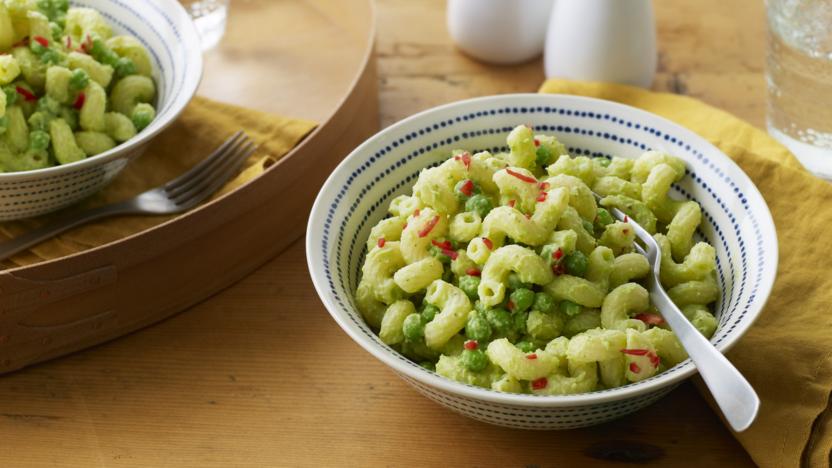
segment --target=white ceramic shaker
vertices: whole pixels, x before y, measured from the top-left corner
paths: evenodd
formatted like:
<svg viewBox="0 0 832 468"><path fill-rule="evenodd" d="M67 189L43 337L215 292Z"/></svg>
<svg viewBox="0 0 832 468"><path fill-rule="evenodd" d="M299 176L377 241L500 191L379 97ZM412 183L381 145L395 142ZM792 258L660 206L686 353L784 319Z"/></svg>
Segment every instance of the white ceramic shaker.
<svg viewBox="0 0 832 468"><path fill-rule="evenodd" d="M562 78L578 80L616 82L650 88L655 75L657 64L656 34L652 0L557 0L552 10L546 39L544 61L545 73L548 78Z"/></svg>
<svg viewBox="0 0 832 468"><path fill-rule="evenodd" d="M453 40L464 53L482 61L498 64L507 64L518 63L530 60L540 55L544 45L549 15L553 0L448 0L447 9L447 26Z"/></svg>

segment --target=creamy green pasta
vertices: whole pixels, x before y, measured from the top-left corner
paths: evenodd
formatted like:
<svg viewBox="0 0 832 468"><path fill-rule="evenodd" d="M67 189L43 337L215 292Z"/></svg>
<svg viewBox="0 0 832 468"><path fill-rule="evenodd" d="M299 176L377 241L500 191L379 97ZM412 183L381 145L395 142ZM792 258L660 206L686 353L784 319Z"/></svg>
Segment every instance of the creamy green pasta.
<svg viewBox="0 0 832 468"><path fill-rule="evenodd" d="M367 245L368 252L355 298L359 311L383 341L411 359L447 378L497 391L548 395L571 394L611 388L646 379L681 362L688 356L651 302L643 283L651 268L646 258L632 251L635 234L627 222L615 221L607 209L615 206L654 234L663 251L661 281L676 304L703 335L710 337L718 325L710 307L718 298L715 248L693 238L701 219L701 207L694 201L677 201L667 196L671 185L685 175L684 163L678 158L652 150L635 159L571 157L554 136L535 135L530 127L518 126L508 136L509 153L454 151L450 159L421 173L411 195L402 195L391 202L390 216L373 227ZM597 204L592 191L604 196Z"/></svg>
<svg viewBox="0 0 832 468"><path fill-rule="evenodd" d="M155 119L156 86L151 76L152 70L149 53L136 38L129 36L114 36L110 27L98 11L88 8L69 8L68 0L0 0L0 127L0 172L28 171L74 162L105 152L134 137Z"/></svg>

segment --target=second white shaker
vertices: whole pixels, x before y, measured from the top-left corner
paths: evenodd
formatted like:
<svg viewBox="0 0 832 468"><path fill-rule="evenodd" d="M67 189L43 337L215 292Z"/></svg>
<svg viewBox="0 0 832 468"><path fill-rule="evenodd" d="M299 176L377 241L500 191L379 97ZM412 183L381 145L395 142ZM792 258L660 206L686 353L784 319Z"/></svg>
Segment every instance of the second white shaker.
<svg viewBox="0 0 832 468"><path fill-rule="evenodd" d="M652 0L557 0L552 10L546 40L544 56L545 73L548 78L562 78L578 80L616 82L650 88L655 75L657 64L656 35Z"/></svg>

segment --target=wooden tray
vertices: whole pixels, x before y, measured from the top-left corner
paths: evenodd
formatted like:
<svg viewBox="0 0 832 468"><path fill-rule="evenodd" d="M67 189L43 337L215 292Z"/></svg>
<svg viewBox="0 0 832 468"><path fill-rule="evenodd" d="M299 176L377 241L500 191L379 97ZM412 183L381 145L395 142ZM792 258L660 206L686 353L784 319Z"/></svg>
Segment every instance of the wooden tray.
<svg viewBox="0 0 832 468"><path fill-rule="evenodd" d="M346 154L378 129L378 96L374 54L375 18L372 0L253 0L233 3L226 37L220 48L207 54L205 76L199 91L201 95L270 112L316 120L322 123L310 136L256 180L196 210L144 232L80 254L32 266L0 272L0 374L107 341L146 326L185 309L237 281L284 249L305 232L309 209L323 181Z"/></svg>

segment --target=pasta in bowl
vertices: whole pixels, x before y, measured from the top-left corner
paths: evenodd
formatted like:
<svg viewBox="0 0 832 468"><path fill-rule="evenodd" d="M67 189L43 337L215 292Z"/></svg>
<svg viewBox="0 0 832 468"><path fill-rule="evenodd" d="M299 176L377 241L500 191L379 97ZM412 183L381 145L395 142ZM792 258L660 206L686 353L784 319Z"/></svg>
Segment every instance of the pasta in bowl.
<svg viewBox="0 0 832 468"><path fill-rule="evenodd" d="M148 141L171 123L191 99L201 78L202 64L198 35L188 15L174 0L117 2L94 0L0 0L0 177L0 221L39 215L71 204L93 193L105 185L132 159L140 155Z"/></svg>
<svg viewBox="0 0 832 468"><path fill-rule="evenodd" d="M312 213L307 238L309 268L323 303L346 332L429 398L472 417L500 425L545 429L590 425L623 415L655 401L696 370L639 283L649 270L646 260L631 251L634 235L625 222L613 222L606 208L617 207L655 234L665 249L661 281L695 326L724 352L747 330L765 302L776 271L777 240L769 212L753 184L727 157L697 136L658 117L633 108L594 99L545 95L508 95L470 100L430 110L390 127L358 148L334 173L321 192ZM604 197L597 204L592 191Z"/></svg>

